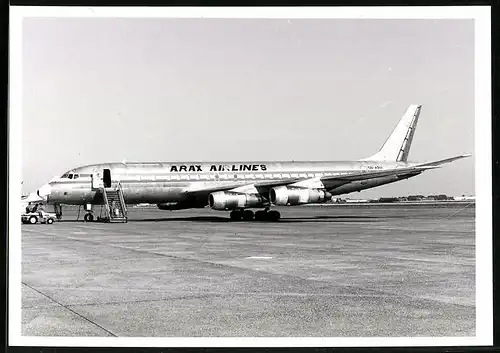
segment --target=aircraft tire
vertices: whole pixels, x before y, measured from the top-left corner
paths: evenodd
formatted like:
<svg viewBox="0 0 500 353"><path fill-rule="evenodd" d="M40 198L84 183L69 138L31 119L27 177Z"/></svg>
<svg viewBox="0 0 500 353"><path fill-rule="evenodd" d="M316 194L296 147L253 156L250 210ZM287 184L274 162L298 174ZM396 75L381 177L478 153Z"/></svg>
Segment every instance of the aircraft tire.
<svg viewBox="0 0 500 353"><path fill-rule="evenodd" d="M84 221L87 222L91 222L95 219L94 218L93 214L89 213L87 213L84 217Z"/></svg>
<svg viewBox="0 0 500 353"><path fill-rule="evenodd" d="M254 219L254 215L253 211L249 210L246 210L242 212L242 217L244 221L252 221Z"/></svg>
<svg viewBox="0 0 500 353"><path fill-rule="evenodd" d="M266 211L260 210L255 212L255 220L258 221L265 221L267 217Z"/></svg>
<svg viewBox="0 0 500 353"><path fill-rule="evenodd" d="M273 221L278 221L280 218L280 212L274 210L267 212L267 216L268 220Z"/></svg>
<svg viewBox="0 0 500 353"><path fill-rule="evenodd" d="M230 219L233 221L240 221L243 213L238 210L234 210L230 212Z"/></svg>

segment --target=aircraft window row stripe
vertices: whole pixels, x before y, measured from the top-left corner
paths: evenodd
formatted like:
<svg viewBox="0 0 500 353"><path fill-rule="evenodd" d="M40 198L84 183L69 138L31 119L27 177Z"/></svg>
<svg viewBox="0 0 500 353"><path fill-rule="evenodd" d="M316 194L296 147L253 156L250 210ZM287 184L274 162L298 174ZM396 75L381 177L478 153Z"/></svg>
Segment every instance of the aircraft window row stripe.
<svg viewBox="0 0 500 353"><path fill-rule="evenodd" d="M278 179L282 178L286 179L289 178L310 178L345 174L350 172L316 172L314 173L271 173L249 174L229 174L225 173L221 174L182 174L184 173L165 175L120 175L120 180L125 181L148 181L183 180L203 180L224 179ZM89 174L68 174L68 179L76 179L79 177L89 176Z"/></svg>

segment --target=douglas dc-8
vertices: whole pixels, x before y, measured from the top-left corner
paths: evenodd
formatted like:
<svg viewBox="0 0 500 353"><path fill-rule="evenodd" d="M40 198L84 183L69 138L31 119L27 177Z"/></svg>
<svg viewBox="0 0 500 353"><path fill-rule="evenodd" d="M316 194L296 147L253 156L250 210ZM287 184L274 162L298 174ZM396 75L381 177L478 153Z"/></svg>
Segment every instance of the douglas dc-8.
<svg viewBox="0 0 500 353"><path fill-rule="evenodd" d="M259 220L277 221L281 214L270 207L277 206L290 206L326 202L334 195L345 194L399 181L416 176L427 170L436 168L446 163L469 156L463 155L436 161L420 163L407 161L410 148L422 105L410 105L397 125L379 151L370 157L354 161L266 162L201 162L107 163L83 166L75 168L52 180L37 190L38 196L49 204L53 204L58 217L62 216L62 204L86 206L87 214L83 217L87 221L93 221L92 205L105 205L111 216L110 203L122 205L122 214L116 213L126 219L126 206L143 203L156 204L161 210L172 210L209 207L215 210L230 211L230 220ZM251 209L261 209L254 213Z"/></svg>

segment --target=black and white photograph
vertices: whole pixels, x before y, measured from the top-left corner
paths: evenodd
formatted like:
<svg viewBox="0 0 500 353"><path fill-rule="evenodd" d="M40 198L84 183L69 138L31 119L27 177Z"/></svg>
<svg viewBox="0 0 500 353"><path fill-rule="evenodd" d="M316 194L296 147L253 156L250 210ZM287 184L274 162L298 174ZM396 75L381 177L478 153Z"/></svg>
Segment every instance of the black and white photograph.
<svg viewBox="0 0 500 353"><path fill-rule="evenodd" d="M63 8L11 7L9 142L9 340L12 345L183 346L423 346L492 344L491 114L490 7L324 8Z"/></svg>

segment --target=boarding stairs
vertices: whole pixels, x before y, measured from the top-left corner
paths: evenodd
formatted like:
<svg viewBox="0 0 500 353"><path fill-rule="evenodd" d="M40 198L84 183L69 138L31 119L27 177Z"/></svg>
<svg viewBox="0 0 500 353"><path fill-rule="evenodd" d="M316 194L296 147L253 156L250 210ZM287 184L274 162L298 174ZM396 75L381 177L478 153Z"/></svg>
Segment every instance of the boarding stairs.
<svg viewBox="0 0 500 353"><path fill-rule="evenodd" d="M127 210L123 195L122 189L119 183L114 187L108 187L110 188L103 187L102 192L106 209L107 216L107 220L112 223L126 223L128 218L127 217Z"/></svg>

